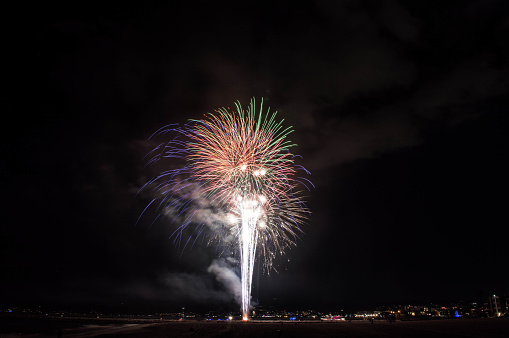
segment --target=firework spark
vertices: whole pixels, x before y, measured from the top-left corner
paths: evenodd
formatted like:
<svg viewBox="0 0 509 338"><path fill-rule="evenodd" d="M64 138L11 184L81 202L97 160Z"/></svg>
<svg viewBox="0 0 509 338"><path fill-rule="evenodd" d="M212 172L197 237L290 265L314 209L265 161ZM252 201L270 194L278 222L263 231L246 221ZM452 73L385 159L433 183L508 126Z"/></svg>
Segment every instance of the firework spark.
<svg viewBox="0 0 509 338"><path fill-rule="evenodd" d="M241 307L243 319L247 321L250 304L251 284L256 252L261 259L267 271L273 268L273 260L278 255L282 255L287 248L296 244L296 240L301 232L299 225L305 221L309 211L300 198L299 185L307 188L310 183L307 179L297 176L298 171L309 172L294 163L295 157L289 150L296 145L286 139L292 131L291 127L284 128L281 121L276 120L277 112L263 111L263 99L257 112L254 97L247 110L243 110L239 102L235 104L237 109L221 108L207 115L202 120L193 120L181 127L170 125L160 129L150 138L155 138L168 133L174 134L170 141L157 145L148 155L148 165L163 159L170 159L177 168L164 171L148 182L142 189L151 187L156 194L147 207L157 205L158 217L168 215L179 225L172 236L176 245L183 251L189 244L193 245L200 237L204 237L204 230L207 226L213 230L208 239L209 244L216 240L225 249L221 253L236 251L239 255L242 287L242 302ZM186 237L183 232L191 228L192 234Z"/></svg>

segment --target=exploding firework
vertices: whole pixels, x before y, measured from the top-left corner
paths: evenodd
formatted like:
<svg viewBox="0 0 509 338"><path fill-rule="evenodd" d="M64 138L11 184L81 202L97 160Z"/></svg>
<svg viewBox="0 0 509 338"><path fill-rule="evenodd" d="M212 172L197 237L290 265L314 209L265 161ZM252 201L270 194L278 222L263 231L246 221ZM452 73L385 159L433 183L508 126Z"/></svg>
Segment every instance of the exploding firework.
<svg viewBox="0 0 509 338"><path fill-rule="evenodd" d="M309 212L301 198L300 186L307 188L311 183L307 179L297 176L299 171L309 174L303 167L295 164L295 156L289 150L296 145L286 139L292 131L291 127L284 128L281 121L276 120L277 112L263 111L263 99L257 112L254 98L245 112L238 101L235 109L221 108L206 115L200 120L193 120L181 127L172 125L161 128L150 138L155 138L169 133L173 134L169 141L157 145L148 155L148 165L163 159L171 159L171 165L174 169L165 170L152 179L142 189L151 186L156 195L147 206L156 205L158 216L170 216L178 226L172 236L176 245L183 251L189 244L193 245L200 238L205 238L204 230L207 226L212 230L208 238L208 243L217 242L225 249L219 254L237 252L240 263L242 290L242 302L241 307L243 319L247 321L250 304L251 284L255 259L259 256L268 272L273 266L274 258L284 253L285 249L296 244L296 240L301 232L299 225L304 222ZM189 228L192 232L187 238L184 234Z"/></svg>

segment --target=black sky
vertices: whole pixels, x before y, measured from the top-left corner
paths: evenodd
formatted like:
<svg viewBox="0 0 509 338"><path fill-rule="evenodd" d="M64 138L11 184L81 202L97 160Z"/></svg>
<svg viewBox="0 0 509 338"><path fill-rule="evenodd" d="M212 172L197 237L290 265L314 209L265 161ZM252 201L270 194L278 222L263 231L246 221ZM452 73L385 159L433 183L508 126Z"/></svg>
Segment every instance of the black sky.
<svg viewBox="0 0 509 338"><path fill-rule="evenodd" d="M261 305L294 308L336 309L399 302L430 302L487 299L488 294L509 292L507 263L508 145L509 5L503 1L302 1L217 3L161 1L148 3L138 2L49 4L6 8L3 12L3 87L0 97L3 124L0 164L0 268L0 307L37 303L103 308L118 310L176 311L182 306L198 308L236 308L229 292L206 270L215 258L215 248L197 246L181 255L168 238L174 229L163 221L151 226L148 218L135 225L146 201L134 195L154 172L144 169L143 156L150 150L149 135L167 123L181 123L219 107L260 96L296 130L291 136L316 187L307 201L313 214L302 240L277 265L279 273L255 277L253 295Z"/></svg>

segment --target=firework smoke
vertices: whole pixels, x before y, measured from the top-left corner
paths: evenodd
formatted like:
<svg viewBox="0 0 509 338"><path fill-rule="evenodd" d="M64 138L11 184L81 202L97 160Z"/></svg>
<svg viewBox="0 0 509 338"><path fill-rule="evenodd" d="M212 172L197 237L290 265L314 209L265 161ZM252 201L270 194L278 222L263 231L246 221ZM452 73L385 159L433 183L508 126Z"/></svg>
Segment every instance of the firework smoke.
<svg viewBox="0 0 509 338"><path fill-rule="evenodd" d="M220 261L216 259L212 263L208 268L207 271L215 276L217 281L221 283L228 291L232 293L234 299L237 303L242 304L242 289L241 282L235 271L230 268L225 262Z"/></svg>
<svg viewBox="0 0 509 338"><path fill-rule="evenodd" d="M184 126L166 126L157 131L151 138L158 138L170 133L172 139L156 146L148 155L148 165L163 160L169 160L173 168L162 172L147 183L142 189L151 188L156 195L147 207L156 207L159 216L169 216L178 226L172 236L176 245L183 251L199 239L205 237L205 228L212 230L206 243L218 242L221 254L236 252L240 259L242 302L241 308L244 321L248 319L254 262L257 252L268 272L272 268L275 256L284 254L285 249L295 244L301 230L299 226L306 218L309 211L300 198L300 192L296 187L311 184L307 179L296 176L299 170L309 174L303 167L294 164L295 156L289 150L296 145L286 139L292 131L291 127L284 128L281 121L276 121L276 113L263 112L263 99L258 112L253 98L246 112L237 101L235 109L221 108L199 120L192 120Z"/></svg>

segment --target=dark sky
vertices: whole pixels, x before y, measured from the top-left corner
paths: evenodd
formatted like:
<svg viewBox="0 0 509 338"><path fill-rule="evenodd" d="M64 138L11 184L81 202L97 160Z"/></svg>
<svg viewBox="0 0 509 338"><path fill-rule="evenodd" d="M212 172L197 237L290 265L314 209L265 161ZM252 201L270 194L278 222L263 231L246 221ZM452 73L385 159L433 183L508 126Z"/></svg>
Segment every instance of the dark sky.
<svg viewBox="0 0 509 338"><path fill-rule="evenodd" d="M215 259L215 247L197 246L181 255L168 238L175 228L165 221L152 224L148 217L137 220L147 201L134 194L155 173L144 169L144 155L150 150L149 135L164 125L201 117L204 113L240 100L246 106L250 97L262 98L296 130L291 136L316 188L309 193L308 204L313 213L302 240L277 263L278 272L254 277L253 297L262 305L298 309L360 308L380 303L485 300L490 293L508 293L507 242L508 171L509 7L506 1L253 1L230 3L180 1L96 3L79 1L66 4L21 5L2 10L3 87L0 96L3 121L0 163L0 308L21 304L54 304L59 306L112 309L116 311L176 311L183 306L193 309L237 309L231 293L206 270Z"/></svg>

